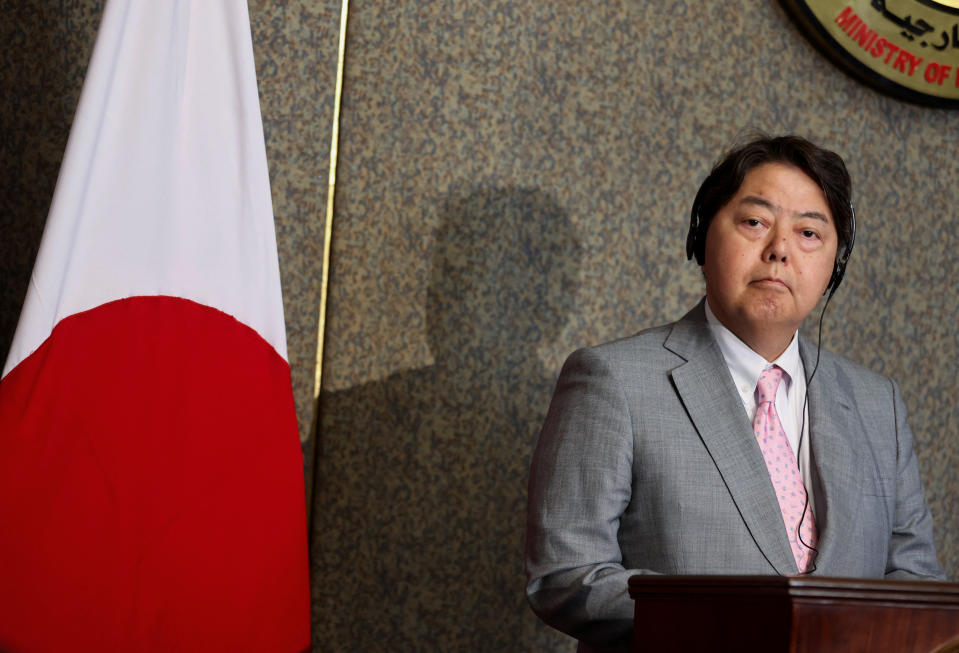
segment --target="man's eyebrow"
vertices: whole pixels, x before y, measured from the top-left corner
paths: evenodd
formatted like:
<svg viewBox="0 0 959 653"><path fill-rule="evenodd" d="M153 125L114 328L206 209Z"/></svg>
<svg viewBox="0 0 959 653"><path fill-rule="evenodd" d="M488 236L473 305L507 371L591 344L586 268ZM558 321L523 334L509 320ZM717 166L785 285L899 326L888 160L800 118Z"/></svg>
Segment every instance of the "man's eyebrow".
<svg viewBox="0 0 959 653"><path fill-rule="evenodd" d="M765 198L758 196L749 195L741 199L739 205L750 205L765 208L776 213L780 212L782 208ZM813 219L827 223L831 222L829 218L821 212L817 211L807 211L799 214L799 217Z"/></svg>
<svg viewBox="0 0 959 653"><path fill-rule="evenodd" d="M799 217L808 218L818 220L828 224L831 222L828 217L824 214L820 212L816 211L808 211L799 214Z"/></svg>

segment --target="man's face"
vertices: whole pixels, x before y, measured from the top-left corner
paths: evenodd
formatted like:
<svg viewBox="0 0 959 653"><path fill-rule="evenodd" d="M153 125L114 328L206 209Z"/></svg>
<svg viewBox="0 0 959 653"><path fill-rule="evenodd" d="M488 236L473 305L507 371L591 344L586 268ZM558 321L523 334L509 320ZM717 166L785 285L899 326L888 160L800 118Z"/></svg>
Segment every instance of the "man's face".
<svg viewBox="0 0 959 653"><path fill-rule="evenodd" d="M757 340L780 342L784 337L783 350L803 320L813 309L827 286L834 265L838 239L832 216L822 190L805 173L794 167L777 163L767 163L754 168L746 175L738 192L714 217L707 231L704 269L708 305L724 325L761 354L767 355L753 344Z"/></svg>

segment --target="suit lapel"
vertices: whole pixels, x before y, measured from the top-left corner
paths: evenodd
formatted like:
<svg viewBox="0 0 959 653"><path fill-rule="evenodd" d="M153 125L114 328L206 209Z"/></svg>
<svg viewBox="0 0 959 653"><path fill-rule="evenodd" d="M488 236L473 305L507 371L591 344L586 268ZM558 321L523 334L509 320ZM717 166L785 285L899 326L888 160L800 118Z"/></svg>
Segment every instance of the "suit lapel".
<svg viewBox="0 0 959 653"><path fill-rule="evenodd" d="M702 440L718 469L748 529L766 559L779 574L794 574L798 571L782 524L781 513L759 445L751 436L752 430L719 348L708 328L702 302L675 325L663 346L686 359L685 363L672 370L671 377L677 392Z"/></svg>
<svg viewBox="0 0 959 653"><path fill-rule="evenodd" d="M819 540L816 566L820 573L827 575L843 555L848 554L847 543L840 541L840 532L847 531L860 518L863 480L858 442L862 440L862 425L851 406L855 405L848 389L848 383L843 383L834 364L827 362L822 364L808 386L811 458L815 476L816 517ZM815 364L815 348L800 340L800 350L807 376L811 373ZM831 523L843 526L830 528Z"/></svg>

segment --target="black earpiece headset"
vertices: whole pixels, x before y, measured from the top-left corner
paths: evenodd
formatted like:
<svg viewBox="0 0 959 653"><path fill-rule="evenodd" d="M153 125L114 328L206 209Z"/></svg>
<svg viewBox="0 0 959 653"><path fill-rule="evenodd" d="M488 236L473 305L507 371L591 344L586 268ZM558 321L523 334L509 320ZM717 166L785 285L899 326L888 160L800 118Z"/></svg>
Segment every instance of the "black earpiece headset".
<svg viewBox="0 0 959 653"><path fill-rule="evenodd" d="M702 192L706 184L704 183L694 200L690 216L690 228L687 236L686 247L687 260L691 260L695 257L697 264L701 266L705 260L705 245L708 223L703 223L699 214L702 201ZM841 252L837 252L832 275L824 293L833 294L842 281L848 261L854 245L856 229L856 219L854 206L850 201L851 221L851 227L848 241Z"/></svg>

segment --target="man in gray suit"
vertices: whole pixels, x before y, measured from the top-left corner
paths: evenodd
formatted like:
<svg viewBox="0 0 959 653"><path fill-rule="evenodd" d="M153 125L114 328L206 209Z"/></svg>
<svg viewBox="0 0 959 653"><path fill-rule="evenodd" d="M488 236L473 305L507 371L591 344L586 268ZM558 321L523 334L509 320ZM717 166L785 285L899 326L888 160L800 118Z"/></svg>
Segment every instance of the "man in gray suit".
<svg viewBox="0 0 959 653"><path fill-rule="evenodd" d="M896 383L800 338L797 331L823 294L834 291L841 280L856 232L849 177L841 157L798 137L757 138L731 151L711 172L694 200L687 252L701 266L706 282L706 298L678 322L572 354L564 366L531 464L527 532L527 594L534 611L549 624L581 640L580 650L629 650L633 614L626 580L636 573L814 575L874 578L943 579L901 395Z"/></svg>

